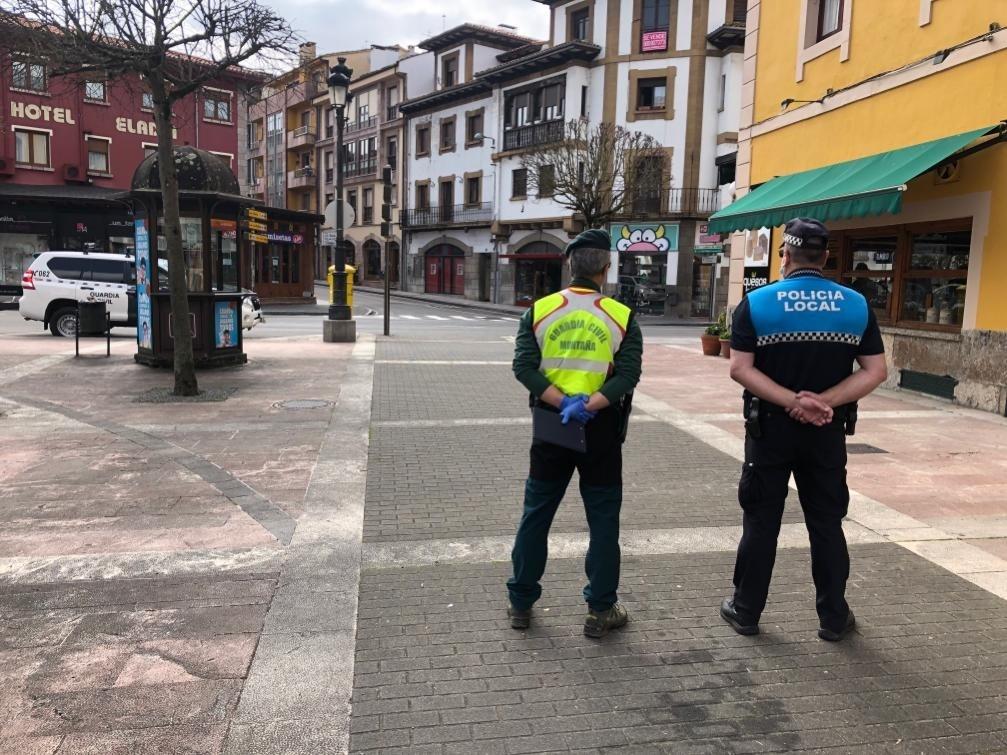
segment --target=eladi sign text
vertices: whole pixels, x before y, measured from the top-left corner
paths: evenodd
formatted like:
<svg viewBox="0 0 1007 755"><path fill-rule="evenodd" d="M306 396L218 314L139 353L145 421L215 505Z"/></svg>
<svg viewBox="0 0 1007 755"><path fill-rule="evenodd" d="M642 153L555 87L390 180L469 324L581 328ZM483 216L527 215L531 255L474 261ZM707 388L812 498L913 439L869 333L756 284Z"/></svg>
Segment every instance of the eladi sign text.
<svg viewBox="0 0 1007 755"><path fill-rule="evenodd" d="M10 101L10 117L26 120L57 123L71 125L77 125L73 115L71 109L16 101ZM125 133L152 136L157 136L156 124L152 121L135 120L125 117L116 117L116 130ZM177 137L177 130L173 128L173 135Z"/></svg>

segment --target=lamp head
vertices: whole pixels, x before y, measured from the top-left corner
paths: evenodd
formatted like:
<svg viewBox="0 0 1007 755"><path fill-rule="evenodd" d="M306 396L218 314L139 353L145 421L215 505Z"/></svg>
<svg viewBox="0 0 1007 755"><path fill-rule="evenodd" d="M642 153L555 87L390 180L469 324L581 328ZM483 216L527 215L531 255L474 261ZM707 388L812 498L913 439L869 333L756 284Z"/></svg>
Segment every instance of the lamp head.
<svg viewBox="0 0 1007 755"><path fill-rule="evenodd" d="M346 61L346 57L338 57L337 64L332 70L327 80L330 103L332 107L339 108L345 107L348 101L348 90L353 71L345 65Z"/></svg>

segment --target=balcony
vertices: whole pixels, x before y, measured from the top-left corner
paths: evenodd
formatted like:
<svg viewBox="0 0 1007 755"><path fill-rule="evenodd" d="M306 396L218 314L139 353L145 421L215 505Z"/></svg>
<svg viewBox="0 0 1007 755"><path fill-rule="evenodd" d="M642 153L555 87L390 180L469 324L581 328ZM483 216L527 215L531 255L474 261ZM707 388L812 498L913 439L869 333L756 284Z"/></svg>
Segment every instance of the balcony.
<svg viewBox="0 0 1007 755"><path fill-rule="evenodd" d="M345 163L343 167L343 176L346 178L352 178L376 175L377 171L377 163L376 156Z"/></svg>
<svg viewBox="0 0 1007 755"><path fill-rule="evenodd" d="M642 192L633 199L630 206L619 215L620 219L666 219L672 217L705 219L720 209L720 189L673 188L666 193L659 190L654 192ZM666 206L663 200L667 196Z"/></svg>
<svg viewBox="0 0 1007 755"><path fill-rule="evenodd" d="M493 208L492 203L484 203L476 205L462 205L434 206L426 208L412 209L405 209L400 212L400 222L403 227L415 228L472 225L487 225L491 223L493 218Z"/></svg>
<svg viewBox="0 0 1007 755"><path fill-rule="evenodd" d="M313 168L309 166L296 169L288 172L287 183L287 187L290 189L315 188L315 172Z"/></svg>
<svg viewBox="0 0 1007 755"><path fill-rule="evenodd" d="M565 122L560 120L509 129L504 132L503 148L505 151L529 148L561 141L564 137L565 131Z"/></svg>
<svg viewBox="0 0 1007 755"><path fill-rule="evenodd" d="M325 185L332 185L334 182L334 168L325 168Z"/></svg>
<svg viewBox="0 0 1007 755"><path fill-rule="evenodd" d="M264 181L262 177L258 177L247 181L246 186L247 192L251 194L262 194L264 191Z"/></svg>
<svg viewBox="0 0 1007 755"><path fill-rule="evenodd" d="M378 116L370 116L370 117L359 119L355 121L347 123L344 128L344 134L350 134L365 130L376 126L378 122Z"/></svg>
<svg viewBox="0 0 1007 755"><path fill-rule="evenodd" d="M386 110L386 122L396 121L400 116L399 106L397 105L389 105Z"/></svg>
<svg viewBox="0 0 1007 755"><path fill-rule="evenodd" d="M747 5L746 0L734 0L732 11L732 17L727 19L724 24L712 32L707 37L708 41L719 49L723 50L732 47L744 47L746 27Z"/></svg>
<svg viewBox="0 0 1007 755"><path fill-rule="evenodd" d="M289 133L288 148L295 149L314 146L317 139L316 133L308 126L302 126Z"/></svg>

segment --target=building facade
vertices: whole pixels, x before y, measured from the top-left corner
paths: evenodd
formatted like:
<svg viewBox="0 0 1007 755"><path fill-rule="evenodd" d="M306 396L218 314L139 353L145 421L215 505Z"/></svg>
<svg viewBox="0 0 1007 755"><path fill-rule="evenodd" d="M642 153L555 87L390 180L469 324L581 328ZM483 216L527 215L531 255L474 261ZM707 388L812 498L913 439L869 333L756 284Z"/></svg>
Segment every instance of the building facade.
<svg viewBox="0 0 1007 755"><path fill-rule="evenodd" d="M809 0L775 3L749 1L736 201L713 220L716 228L738 231L732 257L731 302L742 299L745 282L772 279L778 266L779 225L785 215L809 214L823 218L832 232L828 275L864 293L883 327L892 384L924 391L1003 414L1007 408L1007 306L1001 292L1007 281L1007 162L1001 101L994 93L1007 71L1007 35L984 0L893 0L881 6L862 0Z"/></svg>
<svg viewBox="0 0 1007 755"><path fill-rule="evenodd" d="M108 197L129 187L134 171L143 159L157 148L151 98L138 79L82 79L49 77L45 62L4 52L0 64L0 263L0 280L16 284L36 253L53 249L79 250L91 245L97 249L125 252L133 248L133 221L127 206ZM206 87L177 104L174 111L175 144L197 147L212 152L236 169L240 112L238 105L243 90L261 80L254 74L240 73Z"/></svg>
<svg viewBox="0 0 1007 755"><path fill-rule="evenodd" d="M408 161L409 286L420 289L524 306L565 284L562 248L579 227L570 210L547 195L532 197L521 155L562 138L569 120L612 123L651 136L664 149L659 184L609 228L614 238L656 228L667 243L616 250L623 280L642 282L654 293L655 313L708 319L726 299L726 256L721 238L704 233L703 222L732 190L739 114L744 3L714 1L692 3L692 15L680 14L675 0L555 2L550 5L550 41L538 42L500 30L465 25L421 43L436 54L437 91L407 103Z"/></svg>

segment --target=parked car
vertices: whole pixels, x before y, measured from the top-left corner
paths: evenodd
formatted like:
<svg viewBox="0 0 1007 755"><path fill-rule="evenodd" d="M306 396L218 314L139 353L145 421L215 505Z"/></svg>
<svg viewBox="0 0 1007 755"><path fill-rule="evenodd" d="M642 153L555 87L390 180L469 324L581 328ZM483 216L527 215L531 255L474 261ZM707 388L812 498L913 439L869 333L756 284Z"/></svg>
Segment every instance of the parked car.
<svg viewBox="0 0 1007 755"><path fill-rule="evenodd" d="M77 302L105 302L113 327L136 327L135 261L132 256L97 252L63 251L42 252L35 258L22 278L23 292L18 305L20 314L27 320L40 321L54 336L73 337L77 332ZM253 291L243 290L242 327L249 330L257 324L264 321L259 300Z"/></svg>

